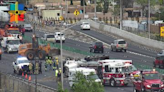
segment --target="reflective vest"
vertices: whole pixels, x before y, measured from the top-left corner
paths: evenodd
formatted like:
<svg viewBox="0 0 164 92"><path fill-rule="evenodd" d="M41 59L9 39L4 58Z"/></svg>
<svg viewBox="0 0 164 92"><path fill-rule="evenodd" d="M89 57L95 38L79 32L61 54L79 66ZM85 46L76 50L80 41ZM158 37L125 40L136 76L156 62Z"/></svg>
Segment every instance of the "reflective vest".
<svg viewBox="0 0 164 92"><path fill-rule="evenodd" d="M58 70L55 71L55 75L57 78L58 72Z"/></svg>
<svg viewBox="0 0 164 92"><path fill-rule="evenodd" d="M30 62L29 66L29 70L32 70L32 66L33 66Z"/></svg>

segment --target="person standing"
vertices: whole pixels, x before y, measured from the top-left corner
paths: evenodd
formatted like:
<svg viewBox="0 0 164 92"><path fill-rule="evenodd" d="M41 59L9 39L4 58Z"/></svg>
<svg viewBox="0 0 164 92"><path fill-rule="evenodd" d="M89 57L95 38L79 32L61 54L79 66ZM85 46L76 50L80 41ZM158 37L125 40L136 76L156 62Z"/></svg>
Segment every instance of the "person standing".
<svg viewBox="0 0 164 92"><path fill-rule="evenodd" d="M35 74L38 74L39 72L39 63L40 62L36 61L35 68Z"/></svg>
<svg viewBox="0 0 164 92"><path fill-rule="evenodd" d="M59 69L58 63L59 65L58 57L55 58L57 69Z"/></svg>
<svg viewBox="0 0 164 92"><path fill-rule="evenodd" d="M58 73L57 78L58 76L58 82L61 82L61 71L59 69Z"/></svg>
<svg viewBox="0 0 164 92"><path fill-rule="evenodd" d="M57 68L55 72L56 82L58 82L58 72L59 72Z"/></svg>
<svg viewBox="0 0 164 92"><path fill-rule="evenodd" d="M54 58L53 63L53 71L56 70L56 63Z"/></svg>
<svg viewBox="0 0 164 92"><path fill-rule="evenodd" d="M32 74L34 74L35 66L33 62L32 63Z"/></svg>
<svg viewBox="0 0 164 92"><path fill-rule="evenodd" d="M42 74L42 62L40 60L39 65L39 74Z"/></svg>
<svg viewBox="0 0 164 92"><path fill-rule="evenodd" d="M29 64L29 71L31 75L33 71L32 70L33 66L31 61Z"/></svg>

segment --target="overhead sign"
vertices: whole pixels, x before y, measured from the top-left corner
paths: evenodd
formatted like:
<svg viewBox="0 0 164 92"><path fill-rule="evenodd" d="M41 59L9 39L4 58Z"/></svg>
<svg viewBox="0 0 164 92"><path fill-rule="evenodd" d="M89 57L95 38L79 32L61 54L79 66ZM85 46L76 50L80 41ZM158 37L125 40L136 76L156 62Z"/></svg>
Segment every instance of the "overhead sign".
<svg viewBox="0 0 164 92"><path fill-rule="evenodd" d="M63 16L60 16L60 20L63 20L64 19Z"/></svg>
<svg viewBox="0 0 164 92"><path fill-rule="evenodd" d="M163 37L164 37L164 26L161 26L160 29L160 36Z"/></svg>
<svg viewBox="0 0 164 92"><path fill-rule="evenodd" d="M74 15L77 16L81 13L76 9L74 12Z"/></svg>

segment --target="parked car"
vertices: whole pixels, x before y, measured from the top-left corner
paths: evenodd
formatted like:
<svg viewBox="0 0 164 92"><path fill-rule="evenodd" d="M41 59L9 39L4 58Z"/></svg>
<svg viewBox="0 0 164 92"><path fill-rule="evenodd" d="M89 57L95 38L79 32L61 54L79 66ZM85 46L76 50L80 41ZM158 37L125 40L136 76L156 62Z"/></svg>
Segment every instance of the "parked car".
<svg viewBox="0 0 164 92"><path fill-rule="evenodd" d="M33 28L31 24L24 24L25 31L28 32L26 31L32 32Z"/></svg>
<svg viewBox="0 0 164 92"><path fill-rule="evenodd" d="M86 30L84 29L90 30L90 24L87 22L82 22L81 27L82 30Z"/></svg>
<svg viewBox="0 0 164 92"><path fill-rule="evenodd" d="M61 39L64 44L65 40L65 37L63 33L61 32L55 32L55 40L56 42L60 42Z"/></svg>
<svg viewBox="0 0 164 92"><path fill-rule="evenodd" d="M102 42L96 42L92 44L89 48L90 48L90 52L96 53L94 52L99 52L103 53L104 51L104 47Z"/></svg>
<svg viewBox="0 0 164 92"><path fill-rule="evenodd" d="M117 39L116 41L115 39L113 43L111 43L111 50L114 51L119 51L117 50L123 51L123 49L125 53L127 49L127 42L123 39Z"/></svg>

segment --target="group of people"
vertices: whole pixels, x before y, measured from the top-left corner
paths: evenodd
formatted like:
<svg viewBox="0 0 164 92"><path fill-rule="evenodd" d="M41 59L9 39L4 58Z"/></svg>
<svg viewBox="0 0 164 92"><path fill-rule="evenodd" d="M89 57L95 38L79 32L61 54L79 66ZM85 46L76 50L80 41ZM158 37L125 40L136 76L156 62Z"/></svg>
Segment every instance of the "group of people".
<svg viewBox="0 0 164 92"><path fill-rule="evenodd" d="M54 59L50 56L48 57L46 57L45 64L45 71L47 71L51 70L55 71L55 73L56 81L60 81L61 79L61 69L59 67L59 62L58 57L54 57L56 58Z"/></svg>
<svg viewBox="0 0 164 92"><path fill-rule="evenodd" d="M41 74L42 72L42 62L40 61L36 61L35 64L31 61L29 65L29 73L32 74Z"/></svg>

